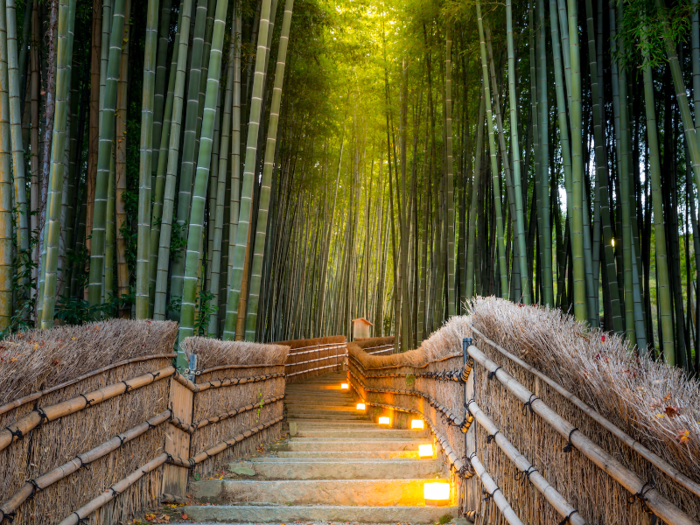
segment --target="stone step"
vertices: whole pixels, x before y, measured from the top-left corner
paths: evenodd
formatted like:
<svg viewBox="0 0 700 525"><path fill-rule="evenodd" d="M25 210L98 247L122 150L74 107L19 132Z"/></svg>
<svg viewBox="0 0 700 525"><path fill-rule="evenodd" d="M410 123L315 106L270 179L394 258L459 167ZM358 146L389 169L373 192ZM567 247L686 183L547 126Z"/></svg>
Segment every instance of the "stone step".
<svg viewBox="0 0 700 525"><path fill-rule="evenodd" d="M365 479L430 479L442 474L443 466L441 461L431 459L427 460L395 459L391 460L339 459L269 458L268 461L244 461L232 463L228 470L243 479L288 480L342 480Z"/></svg>
<svg viewBox="0 0 700 525"><path fill-rule="evenodd" d="M368 419L357 421L349 421L351 420L337 422L314 419L315 418L301 419L302 418L296 420L299 429L350 429L348 428L357 429L375 429L379 428L376 423L373 422Z"/></svg>
<svg viewBox="0 0 700 525"><path fill-rule="evenodd" d="M299 411L294 410L286 412L289 419L314 419L332 421L369 421L366 415L362 414L344 413L329 411L325 412L320 410L316 411Z"/></svg>
<svg viewBox="0 0 700 525"><path fill-rule="evenodd" d="M316 404L306 403L287 403L285 404L288 411L310 411L314 412L319 411L331 411L348 412L356 414L365 414L365 412L357 409L355 404L345 403L327 403L324 401L320 401Z"/></svg>
<svg viewBox="0 0 700 525"><path fill-rule="evenodd" d="M325 505L307 506L250 506L186 506L178 509L192 519L199 522L210 521L225 523L292 523L296 521L309 522L331 522L388 523L419 523L432 524L447 516L458 517L458 507L403 506L399 507L343 506L329 506Z"/></svg>
<svg viewBox="0 0 700 525"><path fill-rule="evenodd" d="M359 452L372 451L381 451L385 452L394 451L413 451L417 453L419 445L423 443L422 441L412 440L379 440L349 441L346 439L342 439L335 441L322 441L317 439L299 440L293 439L286 443L276 444L272 446L272 450L287 451L309 451L313 452L336 451L355 451Z"/></svg>
<svg viewBox="0 0 700 525"><path fill-rule="evenodd" d="M352 506L420 506L424 504L424 484L427 480L415 479L371 479L367 480L289 480L267 481L237 480L216 480L193 482L190 487L190 493L200 502L220 504L249 504L261 502L289 505L322 505L332 502L337 505Z"/></svg>
<svg viewBox="0 0 700 525"><path fill-rule="evenodd" d="M285 403L290 404L308 404L317 406L320 404L326 404L349 405L356 406L356 402L354 397L350 396L332 395L333 396L319 395L293 394L285 393Z"/></svg>
<svg viewBox="0 0 700 525"><path fill-rule="evenodd" d="M307 427L298 428L296 437L303 438L321 438L324 440L331 438L366 438L377 439L381 438L398 439L425 439L433 442L425 430L416 431L404 430L378 429L375 425L375 429L346 429L318 430Z"/></svg>
<svg viewBox="0 0 700 525"><path fill-rule="evenodd" d="M281 458L345 458L388 459L411 458L418 459L418 454L417 450L413 451L409 450L403 451L369 451L365 450L347 451L309 451L287 450L281 450L277 452L277 456Z"/></svg>

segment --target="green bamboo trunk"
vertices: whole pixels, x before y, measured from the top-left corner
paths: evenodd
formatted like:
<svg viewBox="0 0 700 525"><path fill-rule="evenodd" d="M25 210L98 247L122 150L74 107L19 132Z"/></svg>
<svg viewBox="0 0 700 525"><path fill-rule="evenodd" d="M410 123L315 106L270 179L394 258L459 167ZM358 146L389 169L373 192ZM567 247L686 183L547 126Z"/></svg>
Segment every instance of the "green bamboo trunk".
<svg viewBox="0 0 700 525"><path fill-rule="evenodd" d="M240 202L240 181L241 159L240 149L241 145L241 47L240 42L242 35L242 18L238 2L234 1L234 7L236 15L232 29L234 45L233 68L233 97L231 143L231 172L230 191L228 235L229 242L228 247L226 289L226 315L223 322L229 316L228 297L231 292L231 280L233 272L233 255L237 232Z"/></svg>
<svg viewBox="0 0 700 525"><path fill-rule="evenodd" d="M25 89L20 83L21 74L19 68L15 0L6 0L7 47L7 64L9 80L9 97L13 175L15 190L15 205L17 209L16 230L18 249L27 252L29 247L29 239L28 214L26 190L26 171L22 136L21 93Z"/></svg>
<svg viewBox="0 0 700 525"><path fill-rule="evenodd" d="M446 194L447 214L447 281L448 303L448 316L455 316L455 283L454 240L454 174L452 115L452 43L451 34L448 27L446 42L446 74L445 79L446 93L445 106L446 110L445 123L447 166L447 190ZM408 231L403 234L408 235Z"/></svg>
<svg viewBox="0 0 700 525"><path fill-rule="evenodd" d="M136 319L145 319L149 317L149 274L151 199L152 170L153 154L155 89L156 77L156 65L158 37L158 0L148 0L144 60L140 146L139 169L139 191L137 243L136 290Z"/></svg>
<svg viewBox="0 0 700 525"><path fill-rule="evenodd" d="M477 138L475 152L475 165L473 175L471 201L469 211L469 226L467 246L466 276L465 299L469 300L474 297L475 264L476 242L478 202L480 183L481 159L483 148L484 121L485 115L485 99L484 92L482 91L480 103L479 115L476 122ZM521 277L521 280L525 274L524 273Z"/></svg>
<svg viewBox="0 0 700 525"><path fill-rule="evenodd" d="M515 203L515 241L517 245L517 264L519 268L522 297L519 299L525 304L531 304L531 298L528 277L526 249L525 224L523 206L521 175L521 164L518 129L517 110L517 103L515 81L516 72L513 35L512 0L506 0L508 67L508 81L511 139L512 164L513 168L512 172Z"/></svg>
<svg viewBox="0 0 700 525"><path fill-rule="evenodd" d="M51 155L51 168L49 182L49 193L47 201L46 265L46 272L44 280L44 289L41 328L53 328L57 283L57 271L59 251L59 238L61 231L61 217L63 182L66 167L65 160L66 135L69 106L68 100L71 83L71 70L73 39L73 26L75 17L76 1L61 0L59 4L59 15L57 32L58 42L56 57L57 70L56 79L56 100Z"/></svg>
<svg viewBox="0 0 700 525"><path fill-rule="evenodd" d="M657 299L663 356L667 364L672 366L676 364L672 305L663 209L663 197L661 193L661 171L659 157L659 147L657 133L653 80L651 66L647 63L643 67L647 138L649 150L649 163L654 223L657 285Z"/></svg>
<svg viewBox="0 0 700 525"><path fill-rule="evenodd" d="M264 252L266 241L267 222L270 202L270 192L276 151L278 126L285 70L285 66L291 22L294 0L286 0L281 34L280 38L272 99L270 109L270 115L265 153L260 199L256 229L255 250L252 266L245 337L247 341L254 341L256 332L259 297L261 283Z"/></svg>
<svg viewBox="0 0 700 525"><path fill-rule="evenodd" d="M189 230L187 223L191 213L193 181L197 157L197 148L199 144L197 131L200 106L199 101L200 84L202 75L202 62L204 50L207 10L207 0L198 0L195 19L191 53L188 66L188 89L182 149L182 155L179 179L179 187L177 199L176 220L177 225L185 231ZM173 259L169 287L170 301L182 298L185 275L186 258L181 256Z"/></svg>
<svg viewBox="0 0 700 525"><path fill-rule="evenodd" d="M202 248L203 225L210 165L212 157L213 141L219 89L226 16L228 5L228 0L217 0L208 72L207 88L205 97L200 144L190 217L186 256L185 275L180 321L179 338L180 343L186 338L194 335L195 301Z"/></svg>
<svg viewBox="0 0 700 525"><path fill-rule="evenodd" d="M500 290L502 298L508 298L508 269L504 236L500 181L497 162L497 152L494 133L494 121L491 100L483 21L481 11L481 1L477 0L476 4L480 43L483 81L486 104L486 112L488 131L492 181L494 196L494 211L496 219L496 237L497 253L499 264Z"/></svg>
<svg viewBox="0 0 700 525"><path fill-rule="evenodd" d="M89 278L89 289L88 296L90 304L94 306L100 304L103 299L103 274L105 266L105 233L107 217L107 197L113 148L115 111L118 79L123 37L125 0L115 0L110 39L109 56L105 89L104 104L100 126L97 172L95 188L95 196Z"/></svg>
<svg viewBox="0 0 700 525"><path fill-rule="evenodd" d="M236 336L236 325L243 283L244 269L248 263L249 232L252 213L252 197L257 155L258 132L261 118L261 100L263 92L264 67L266 56L271 0L263 0L261 10L252 98L249 120L244 172L240 203L239 218L232 264L231 287L227 304L227 313L223 336L223 340L233 340Z"/></svg>
<svg viewBox="0 0 700 525"><path fill-rule="evenodd" d="M165 320L168 282L169 259L175 194L177 182L177 172L179 164L179 151L182 113L185 83L192 0L183 0L181 11L181 30L178 45L178 51L172 114L163 202L162 215L159 238L159 246L157 262L153 318L157 320Z"/></svg>
<svg viewBox="0 0 700 525"><path fill-rule="evenodd" d="M5 0L0 0L0 332L8 328L12 317L13 299L12 283L13 269L12 265L13 253L12 181L11 174L11 156L9 96L9 85L7 65L7 53L5 7Z"/></svg>

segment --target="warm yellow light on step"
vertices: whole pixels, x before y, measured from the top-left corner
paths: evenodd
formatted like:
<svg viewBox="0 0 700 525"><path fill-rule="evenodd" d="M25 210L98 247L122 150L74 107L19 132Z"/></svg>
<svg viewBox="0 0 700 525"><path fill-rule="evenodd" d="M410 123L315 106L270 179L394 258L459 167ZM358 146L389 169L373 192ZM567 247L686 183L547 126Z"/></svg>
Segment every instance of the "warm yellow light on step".
<svg viewBox="0 0 700 525"><path fill-rule="evenodd" d="M365 403L357 403L356 408L358 410L365 410L366 408L366 407Z"/></svg>
<svg viewBox="0 0 700 525"><path fill-rule="evenodd" d="M421 444L420 446L419 444L419 449L418 453L420 458L433 457L433 445L431 444Z"/></svg>
<svg viewBox="0 0 700 525"><path fill-rule="evenodd" d="M448 505L450 497L450 486L449 482L439 481L427 482L424 485L424 496L425 504L431 506L444 506Z"/></svg>
<svg viewBox="0 0 700 525"><path fill-rule="evenodd" d="M391 423L390 417L384 416L383 417L379 417L378 422L381 425L390 425Z"/></svg>
<svg viewBox="0 0 700 525"><path fill-rule="evenodd" d="M342 383L341 385L341 389L349 389L349 384L347 383Z"/></svg>
<svg viewBox="0 0 700 525"><path fill-rule="evenodd" d="M417 429L421 430L424 429L424 421L420 419L413 419L411 422L411 429Z"/></svg>

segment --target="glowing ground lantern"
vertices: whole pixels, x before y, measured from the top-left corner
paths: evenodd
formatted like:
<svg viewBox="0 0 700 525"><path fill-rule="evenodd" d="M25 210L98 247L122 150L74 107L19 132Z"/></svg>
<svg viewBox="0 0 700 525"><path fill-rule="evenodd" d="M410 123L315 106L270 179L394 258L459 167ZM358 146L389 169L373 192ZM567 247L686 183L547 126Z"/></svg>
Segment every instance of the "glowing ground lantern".
<svg viewBox="0 0 700 525"><path fill-rule="evenodd" d="M424 498L426 506L445 506L449 504L450 496L450 483L443 481L437 481L433 482L426 482L424 485Z"/></svg>
<svg viewBox="0 0 700 525"><path fill-rule="evenodd" d="M390 417L384 416L383 417L379 417L378 422L381 425L390 425L391 421L390 422Z"/></svg>
<svg viewBox="0 0 700 525"><path fill-rule="evenodd" d="M424 429L424 421L420 419L413 419L411 422L411 429L415 429L420 430Z"/></svg>
<svg viewBox="0 0 700 525"><path fill-rule="evenodd" d="M342 383L341 385L341 389L345 390L349 389L349 384L347 383Z"/></svg>
<svg viewBox="0 0 700 525"><path fill-rule="evenodd" d="M358 410L365 410L366 408L366 407L365 403L357 403L356 408Z"/></svg>
<svg viewBox="0 0 700 525"><path fill-rule="evenodd" d="M433 445L431 444L421 444L420 446L419 444L419 448L418 455L419 453L419 458L432 458L433 456Z"/></svg>

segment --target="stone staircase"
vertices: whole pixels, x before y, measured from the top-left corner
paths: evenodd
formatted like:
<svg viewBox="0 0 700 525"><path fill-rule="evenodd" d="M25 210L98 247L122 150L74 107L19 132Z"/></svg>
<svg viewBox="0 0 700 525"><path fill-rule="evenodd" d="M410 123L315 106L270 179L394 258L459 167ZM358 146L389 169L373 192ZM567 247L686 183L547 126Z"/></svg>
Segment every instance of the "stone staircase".
<svg viewBox="0 0 700 525"><path fill-rule="evenodd" d="M457 518L457 507L424 506L423 483L445 474L442 462L436 459L418 459L418 445L433 441L426 431L394 430L380 427L358 411L351 393L339 386L348 379L342 374L332 374L313 378L301 383L287 385L285 402L291 438L287 441L273 447L275 456L252 457L231 465L231 472L238 473L234 479L202 481L191 484L190 492L200 502L214 505L185 507L183 511L195 521L288 523L296 521L392 523L434 523L447 515Z"/></svg>

